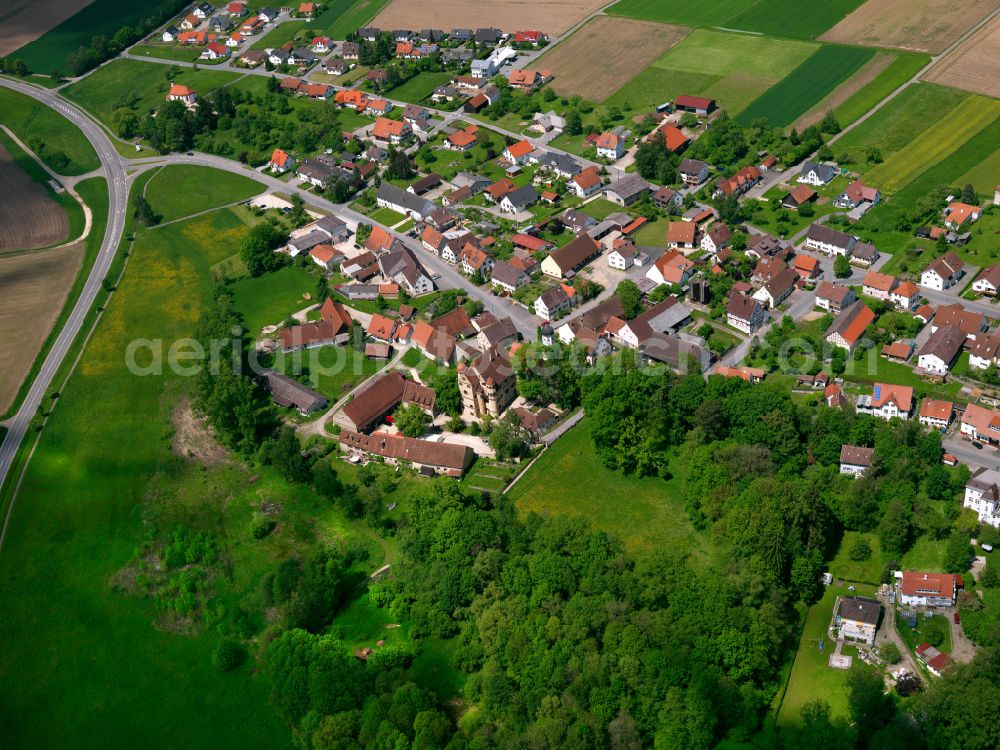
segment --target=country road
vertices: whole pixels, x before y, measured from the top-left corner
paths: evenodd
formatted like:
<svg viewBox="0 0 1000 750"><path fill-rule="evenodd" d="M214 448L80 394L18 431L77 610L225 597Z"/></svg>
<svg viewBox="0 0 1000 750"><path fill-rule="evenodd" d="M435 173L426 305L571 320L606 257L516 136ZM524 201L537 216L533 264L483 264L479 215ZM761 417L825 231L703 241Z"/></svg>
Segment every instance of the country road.
<svg viewBox="0 0 1000 750"><path fill-rule="evenodd" d="M80 129L96 151L102 166L103 175L107 178L109 194L109 218L100 250L81 292L67 320L57 336L16 415L8 421L8 431L0 447L0 486L2 486L41 402L76 337L109 269L122 236L127 206L128 190L128 178L124 162L102 129L86 115L51 92L20 82L3 78L0 85L31 97L56 110ZM8 505L0 534L0 548L4 541L16 498L16 492Z"/></svg>

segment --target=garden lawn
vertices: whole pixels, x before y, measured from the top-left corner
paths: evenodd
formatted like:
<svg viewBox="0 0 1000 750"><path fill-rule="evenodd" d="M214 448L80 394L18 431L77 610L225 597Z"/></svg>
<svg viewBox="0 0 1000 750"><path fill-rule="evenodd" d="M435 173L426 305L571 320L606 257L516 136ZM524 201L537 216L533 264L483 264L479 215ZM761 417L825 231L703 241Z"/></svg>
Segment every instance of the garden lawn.
<svg viewBox="0 0 1000 750"><path fill-rule="evenodd" d="M269 325L280 325L295 312L311 304L311 300L306 300L303 295L315 293L316 279L297 264L293 263L276 271L256 277L245 277L232 284L234 308L244 317L244 324L253 336L258 334L263 327Z"/></svg>
<svg viewBox="0 0 1000 750"><path fill-rule="evenodd" d="M382 207L372 212L369 216L372 220L379 222L391 227L405 219L405 216L393 210L386 207Z"/></svg>
<svg viewBox="0 0 1000 750"><path fill-rule="evenodd" d="M252 44L250 49L255 50L262 50L280 47L287 42L291 41L301 32L311 27L311 23L304 21L285 21L275 27Z"/></svg>
<svg viewBox="0 0 1000 750"><path fill-rule="evenodd" d="M976 95L971 95L956 106L944 119L925 131L892 156L865 174L865 182L889 194L896 193L925 170L937 164L1000 116L1000 101Z"/></svg>
<svg viewBox="0 0 1000 750"><path fill-rule="evenodd" d="M47 165L59 174L70 175L79 175L98 168L100 164L96 153L82 132L68 120L49 107L21 93L5 88L0 88L0 122L8 127L21 140L34 150ZM63 164L55 152L63 153L67 161Z"/></svg>
<svg viewBox="0 0 1000 750"><path fill-rule="evenodd" d="M864 167L867 147L873 147L881 150L882 158L886 159L909 144L919 135L929 128L940 134L940 126L949 113L970 94L936 85L920 83L909 87L853 130L836 141L831 147L842 166L846 164Z"/></svg>
<svg viewBox="0 0 1000 750"><path fill-rule="evenodd" d="M111 39L122 26L133 26L143 19L152 15L155 8L159 7L159 3L138 3L133 0L94 0L72 16L10 55L10 57L23 59L32 71L42 73L60 72L65 75L69 73L68 56L82 46L89 46L94 36L101 35Z"/></svg>
<svg viewBox="0 0 1000 750"><path fill-rule="evenodd" d="M370 359L349 346L326 346L286 353L277 352L272 365L276 369L302 382L326 396L331 405L361 382L378 372L385 363L381 360Z"/></svg>
<svg viewBox="0 0 1000 750"><path fill-rule="evenodd" d="M882 555L879 541L876 534L845 531L836 556L828 565L828 570L835 579L841 578L853 583L865 583L876 586L882 577ZM861 561L856 561L850 558L850 549L859 538L867 541L872 549L869 559Z"/></svg>
<svg viewBox="0 0 1000 750"><path fill-rule="evenodd" d="M947 540L934 540L922 535L903 556L901 561L902 569L917 571L938 571L943 570L947 544Z"/></svg>
<svg viewBox="0 0 1000 750"><path fill-rule="evenodd" d="M637 232L634 236L635 244L639 246L650 246L664 248L666 247L666 234L670 218L661 218L649 223L648 223ZM652 261L656 261L656 257L649 259Z"/></svg>
<svg viewBox="0 0 1000 750"><path fill-rule="evenodd" d="M587 421L585 419L546 450L508 492L521 513L558 514L582 517L596 528L614 535L633 551L671 548L688 552L701 561L708 559L709 541L691 525L684 510L683 489L683 463L671 461L671 470L677 473L671 480L626 475L606 469L597 458Z"/></svg>
<svg viewBox="0 0 1000 750"><path fill-rule="evenodd" d="M169 414L186 383L174 375L140 377L128 372L123 354L127 342L138 337L171 341L190 335L214 288L208 268L228 251L222 242L199 243L199 238L215 236L216 221L210 216L156 230L139 230L125 276L58 403L25 474L6 539L0 576L0 635L5 645L0 667L0 703L4 708L4 745L11 747L115 747L173 746L211 748L237 745L291 747L289 732L268 704L266 686L252 675L252 662L234 673L224 675L210 665L217 635L186 636L153 627L157 614L152 602L115 592L110 580L130 559L169 500L160 490L167 483L184 490L169 497L170 504L190 502L190 513L232 514L241 522L234 534L243 540L258 487L249 488L244 470L208 470L171 456ZM271 495L266 476L264 490L286 507L300 496ZM232 554L238 578L244 573L240 554ZM237 583L252 593L255 581L245 578Z"/></svg>
<svg viewBox="0 0 1000 750"><path fill-rule="evenodd" d="M118 58L63 90L67 98L85 108L103 122L109 125L112 112L122 106L130 106L142 115L156 108L164 101L171 81L192 87L202 99L213 90L237 80L240 74L216 70L177 68L177 75L170 75L174 68L163 64Z"/></svg>
<svg viewBox="0 0 1000 750"><path fill-rule="evenodd" d="M864 65L875 53L874 49L840 46L823 46L782 80L764 93L739 114L738 121L747 126L755 119L766 118L773 127L783 127L789 125Z"/></svg>
<svg viewBox="0 0 1000 750"><path fill-rule="evenodd" d="M599 197L584 204L580 208L581 211L589 215L600 222L612 213L624 211L624 209L620 206L607 199Z"/></svg>
<svg viewBox="0 0 1000 750"><path fill-rule="evenodd" d="M611 96L604 104L642 112L682 94L702 95L716 99L732 116L740 111L769 88L784 78L820 47L814 43L745 35L705 29L696 29L645 70Z"/></svg>
<svg viewBox="0 0 1000 750"><path fill-rule="evenodd" d="M405 102L418 103L429 97L438 86L448 83L454 75L450 72L421 72L404 83L387 92L391 98Z"/></svg>
<svg viewBox="0 0 1000 750"><path fill-rule="evenodd" d="M865 0L830 0L820 3L803 3L798 0L709 0L699 3L678 3L659 0L623 0L606 11L610 14L661 22L695 26L714 26L805 39L812 39L832 27Z"/></svg>
<svg viewBox="0 0 1000 750"><path fill-rule="evenodd" d="M227 171L191 165L178 165L158 172L149 182L146 191L146 197L155 213L165 222L224 205L238 202L258 194L264 190L264 186L249 177Z"/></svg>
<svg viewBox="0 0 1000 750"><path fill-rule="evenodd" d="M786 690L777 719L778 725L782 727L800 726L802 708L809 700L820 699L828 703L833 717L848 718L848 709L846 683L851 670L869 669L855 657L850 671L829 668L829 657L835 648L835 642L830 638L828 630L837 596L845 596L857 593L870 594L874 591L862 591L850 592L845 584L840 587L833 585L827 587L821 600L809 608ZM819 651L819 642L823 642L823 652Z"/></svg>
<svg viewBox="0 0 1000 750"><path fill-rule="evenodd" d="M895 60L872 81L833 111L841 127L849 125L871 110L875 105L910 79L929 62L929 56L899 52Z"/></svg>

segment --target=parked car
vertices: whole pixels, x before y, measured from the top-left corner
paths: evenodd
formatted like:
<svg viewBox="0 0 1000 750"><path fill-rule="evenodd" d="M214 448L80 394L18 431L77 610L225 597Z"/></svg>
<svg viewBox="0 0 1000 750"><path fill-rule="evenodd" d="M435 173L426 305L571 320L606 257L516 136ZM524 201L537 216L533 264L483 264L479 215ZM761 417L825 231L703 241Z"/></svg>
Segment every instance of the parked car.
<svg viewBox="0 0 1000 750"><path fill-rule="evenodd" d="M981 443L977 441L972 441L971 443L972 447L980 451L983 447L982 443Z"/></svg>
<svg viewBox="0 0 1000 750"><path fill-rule="evenodd" d="M955 612L953 615L954 623L959 625L960 621L960 617L958 612Z"/></svg>
<svg viewBox="0 0 1000 750"><path fill-rule="evenodd" d="M994 547L990 544L986 543L983 543L979 545L984 551L988 552L992 552Z"/></svg>

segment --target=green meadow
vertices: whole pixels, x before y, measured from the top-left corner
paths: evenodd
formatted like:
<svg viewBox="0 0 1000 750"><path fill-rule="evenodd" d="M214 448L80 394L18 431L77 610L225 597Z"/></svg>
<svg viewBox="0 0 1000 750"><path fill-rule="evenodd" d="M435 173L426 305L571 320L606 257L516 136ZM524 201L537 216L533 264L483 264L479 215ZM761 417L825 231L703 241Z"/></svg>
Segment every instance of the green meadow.
<svg viewBox="0 0 1000 750"><path fill-rule="evenodd" d="M51 108L25 95L6 88L0 88L0 123L5 125L34 150L48 166L58 173L72 176L86 173L100 167L96 152L81 131ZM67 161L64 165L55 155L56 151L64 154Z"/></svg>

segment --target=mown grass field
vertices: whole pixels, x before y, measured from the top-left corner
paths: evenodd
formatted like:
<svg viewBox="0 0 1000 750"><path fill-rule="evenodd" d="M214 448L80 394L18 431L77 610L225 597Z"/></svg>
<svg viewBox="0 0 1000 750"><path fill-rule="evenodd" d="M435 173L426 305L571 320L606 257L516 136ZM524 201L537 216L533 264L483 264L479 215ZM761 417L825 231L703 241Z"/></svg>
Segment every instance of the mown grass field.
<svg viewBox="0 0 1000 750"><path fill-rule="evenodd" d="M448 83L452 77L452 72L422 72L388 92L388 96L394 99L412 103L420 102L430 96L436 87Z"/></svg>
<svg viewBox="0 0 1000 750"><path fill-rule="evenodd" d="M303 32L303 39L311 26L311 24L304 21L286 21L276 26L259 38L251 45L250 49L257 50L264 50L282 46L286 42L291 41L301 32Z"/></svg>
<svg viewBox="0 0 1000 750"><path fill-rule="evenodd" d="M267 325L280 325L293 313L312 303L302 295L314 293L316 284L315 279L298 265L293 264L258 277L247 277L236 281L232 285L234 307L243 315L245 327L254 335Z"/></svg>
<svg viewBox="0 0 1000 750"><path fill-rule="evenodd" d="M610 14L655 21L695 26L710 26L749 31L794 38L811 39L828 29L861 4L864 0L831 0L821 3L803 3L796 0L709 0L699 3L667 3L662 0L623 0L606 11Z"/></svg>
<svg viewBox="0 0 1000 750"><path fill-rule="evenodd" d="M239 78L238 74L222 71L206 69L175 68L164 64L124 59L118 59L102 67L85 78L67 87L63 92L67 98L83 107L106 124L110 124L110 117L114 110L123 106L131 106L140 116L156 108L164 101L171 81L192 87L201 98L220 86L231 83Z"/></svg>
<svg viewBox="0 0 1000 750"><path fill-rule="evenodd" d="M976 95L971 95L960 103L940 121L922 133L884 162L865 174L866 182L889 194L897 192L924 171L937 164L1000 116L1000 101Z"/></svg>
<svg viewBox="0 0 1000 750"><path fill-rule="evenodd" d="M971 183L982 195L989 195L997 186L1000 173L1000 150L997 150L986 156L977 164L970 169L956 181L961 184Z"/></svg>
<svg viewBox="0 0 1000 750"><path fill-rule="evenodd" d="M212 64L208 61L200 61L201 48L184 45L159 43L161 44L136 44L127 51L131 54L137 56L184 62L199 62L199 64Z"/></svg>
<svg viewBox="0 0 1000 750"><path fill-rule="evenodd" d="M928 56L908 53L898 53L896 59L872 81L861 89L857 93L835 109L834 113L842 127L854 122L901 85L911 78L930 61Z"/></svg>
<svg viewBox="0 0 1000 750"><path fill-rule="evenodd" d="M264 185L250 178L239 174L192 165L176 165L168 169L158 171L149 182L146 191L146 197L152 208L161 218L161 223L247 199L264 191Z"/></svg>
<svg viewBox="0 0 1000 750"><path fill-rule="evenodd" d="M853 130L835 142L832 147L840 162L855 165L863 164L867 148L872 147L879 149L884 160L905 147L928 128L938 131L939 125L956 106L969 95L963 92L935 85L920 83L909 87Z"/></svg>
<svg viewBox="0 0 1000 750"><path fill-rule="evenodd" d="M676 476L668 481L656 478L628 476L605 468L597 459L586 418L550 447L508 492L521 513L560 514L585 518L595 527L615 535L632 551L671 548L688 551L697 559L707 559L710 542L689 523L684 509L682 465L678 461L670 464ZM586 485L581 485L581 477L586 477Z"/></svg>
<svg viewBox="0 0 1000 750"><path fill-rule="evenodd" d="M348 33L355 32L358 28L363 26L388 4L389 0L337 0L329 5L333 7L345 7L327 29L326 34L332 38L338 40L344 39Z"/></svg>
<svg viewBox="0 0 1000 750"><path fill-rule="evenodd" d="M57 173L68 175L80 175L95 169L100 165L96 153L81 131L54 110L27 96L6 88L0 88L0 123L4 124L29 146L36 140L46 146L39 156ZM52 150L61 151L68 159L67 165L59 166L51 157Z"/></svg>
<svg viewBox="0 0 1000 750"><path fill-rule="evenodd" d="M838 85L847 79L874 56L874 50L855 47L823 46L782 80L769 89L742 111L737 120L747 126L756 118L766 118L772 126L781 127L789 125L818 102Z"/></svg>
<svg viewBox="0 0 1000 750"><path fill-rule="evenodd" d="M137 3L132 0L94 0L68 19L15 52L11 56L23 59L32 71L43 73L60 72L64 75L70 73L66 58L81 46L88 46L94 36L101 35L111 38L122 26L132 26L144 18L150 16L157 3Z"/></svg>
<svg viewBox="0 0 1000 750"><path fill-rule="evenodd" d="M261 492L291 510L299 504L321 506L318 498L297 488L294 494L267 472L252 489L242 468L225 466L208 469L171 455L169 414L186 385L178 376L138 377L127 371L122 351L133 336L170 340L189 335L213 291L209 266L233 250L219 238L211 216L154 230L140 230L126 273L43 434L25 476L3 551L4 564L0 570L0 635L6 645L0 668L0 704L6 745L13 747L128 747L151 746L217 747L238 744L289 747L290 735L268 705L265 687L252 675L250 666L225 676L210 665L214 636L189 637L157 629L152 603L113 592L109 580L130 558L152 524L226 519L219 540L234 563L233 600L257 589L258 578L246 574L248 561L266 565L279 543L228 548L246 538L246 525ZM336 530L335 518L320 524Z"/></svg>
<svg viewBox="0 0 1000 750"><path fill-rule="evenodd" d="M720 105L732 114L738 113L766 90L784 78L820 47L814 43L730 33L706 29L696 29L645 70L605 101L608 106L616 105L626 109L625 103L638 112L651 108L679 94L697 94L717 99Z"/></svg>

